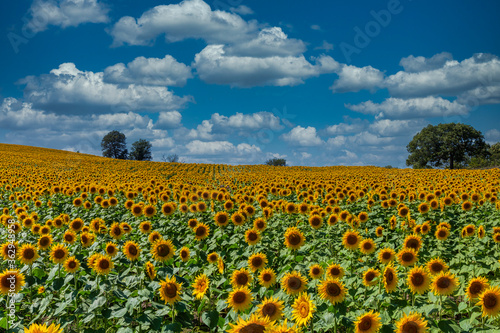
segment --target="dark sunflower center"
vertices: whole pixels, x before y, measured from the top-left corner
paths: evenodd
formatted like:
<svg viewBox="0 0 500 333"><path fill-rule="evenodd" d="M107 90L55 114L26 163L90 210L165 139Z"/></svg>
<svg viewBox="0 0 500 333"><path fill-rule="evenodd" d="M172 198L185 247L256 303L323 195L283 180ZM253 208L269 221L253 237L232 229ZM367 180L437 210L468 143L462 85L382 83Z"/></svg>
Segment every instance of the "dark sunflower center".
<svg viewBox="0 0 500 333"><path fill-rule="evenodd" d="M87 236L83 235L82 237L81 235L81 239L83 243L87 243L88 241L88 240Z"/></svg>
<svg viewBox="0 0 500 333"><path fill-rule="evenodd" d="M478 282L473 282L470 286L469 290L471 294L475 295L479 294L482 290L483 288L482 283Z"/></svg>
<svg viewBox="0 0 500 333"><path fill-rule="evenodd" d="M113 234L119 236L121 233L121 229L118 227L117 227L113 229Z"/></svg>
<svg viewBox="0 0 500 333"><path fill-rule="evenodd" d="M248 236L249 240L252 241L253 241L257 240L257 234L255 233L250 233Z"/></svg>
<svg viewBox="0 0 500 333"><path fill-rule="evenodd" d="M368 242L367 242L363 244L363 248L366 250L368 250L372 249L372 244Z"/></svg>
<svg viewBox="0 0 500 333"><path fill-rule="evenodd" d="M347 239L347 243L350 245L353 245L357 243L358 239L356 235L348 235Z"/></svg>
<svg viewBox="0 0 500 333"><path fill-rule="evenodd" d="M106 252L109 254L110 254L114 253L115 249L113 246L109 246L106 248Z"/></svg>
<svg viewBox="0 0 500 333"><path fill-rule="evenodd" d="M146 208L146 214L150 214L149 215L154 213L154 208L150 207Z"/></svg>
<svg viewBox="0 0 500 333"><path fill-rule="evenodd" d="M33 249L29 248L28 248L24 251L23 256L24 258L30 260L28 259L32 259L35 255L35 253Z"/></svg>
<svg viewBox="0 0 500 333"><path fill-rule="evenodd" d="M405 323L402 327L402 333L418 333L419 329L419 325L416 323L412 321Z"/></svg>
<svg viewBox="0 0 500 333"><path fill-rule="evenodd" d="M134 207L133 210L134 213L137 214L141 213L141 209L142 211L141 207Z"/></svg>
<svg viewBox="0 0 500 333"><path fill-rule="evenodd" d="M196 236L199 236L200 237L205 235L205 228L203 227L199 227L201 228L197 228L196 231Z"/></svg>
<svg viewBox="0 0 500 333"><path fill-rule="evenodd" d="M448 288L449 287L451 283L450 279L446 277L441 277L443 278L438 279L437 283L436 283L439 288L444 289Z"/></svg>
<svg viewBox="0 0 500 333"><path fill-rule="evenodd" d="M373 272L372 271L368 272L365 276L366 281L371 282L376 276L377 275Z"/></svg>
<svg viewBox="0 0 500 333"><path fill-rule="evenodd" d="M236 216L235 217L235 222L238 224L242 222L242 217L238 215Z"/></svg>
<svg viewBox="0 0 500 333"><path fill-rule="evenodd" d="M419 242L415 239L411 239L407 241L406 246L406 247L416 249L418 248Z"/></svg>
<svg viewBox="0 0 500 333"><path fill-rule="evenodd" d="M268 303L263 306L262 311L263 316L267 316L271 317L276 313L277 309L276 305L273 303Z"/></svg>
<svg viewBox="0 0 500 333"><path fill-rule="evenodd" d="M423 228L421 228L423 232L427 232L428 231L428 227L425 225L423 226L421 227Z"/></svg>
<svg viewBox="0 0 500 333"><path fill-rule="evenodd" d="M258 257L256 257L252 259L252 266L254 267L258 267L262 266L263 262L262 258Z"/></svg>
<svg viewBox="0 0 500 333"><path fill-rule="evenodd" d="M467 231L468 234L472 234L473 232L473 228L471 227L467 227L466 231Z"/></svg>
<svg viewBox="0 0 500 333"><path fill-rule="evenodd" d="M54 257L57 259L62 259L66 255L65 251L61 249L57 249L54 253Z"/></svg>
<svg viewBox="0 0 500 333"><path fill-rule="evenodd" d="M495 308L498 302L497 297L493 294L488 294L483 297L483 303L485 308L490 309Z"/></svg>
<svg viewBox="0 0 500 333"><path fill-rule="evenodd" d="M81 227L81 223L79 222L73 222L73 228L76 229L80 229Z"/></svg>
<svg viewBox="0 0 500 333"><path fill-rule="evenodd" d="M383 252L382 257L384 260L389 260L391 257L391 253L387 252Z"/></svg>
<svg viewBox="0 0 500 333"><path fill-rule="evenodd" d="M176 285L172 283L168 283L164 288L165 295L169 298L175 298L177 295L177 289Z"/></svg>
<svg viewBox="0 0 500 333"><path fill-rule="evenodd" d="M328 294L331 296L338 296L341 292L341 290L339 286L335 283L332 283L328 284L326 289Z"/></svg>
<svg viewBox="0 0 500 333"><path fill-rule="evenodd" d="M143 225L143 230L147 230L146 231L150 229L150 226L148 224L144 224L146 225Z"/></svg>
<svg viewBox="0 0 500 333"><path fill-rule="evenodd" d="M444 238L446 236L446 232L445 230L441 230L438 232L438 236Z"/></svg>
<svg viewBox="0 0 500 333"><path fill-rule="evenodd" d="M240 273L242 274L238 274L236 278L236 281L238 285L246 285L248 282L248 278L246 274Z"/></svg>
<svg viewBox="0 0 500 333"><path fill-rule="evenodd" d="M300 279L296 277L291 277L288 281L288 287L293 290L297 290L301 288L302 283Z"/></svg>
<svg viewBox="0 0 500 333"><path fill-rule="evenodd" d="M76 264L77 265L75 261L71 261L68 263L68 267L71 269L76 268Z"/></svg>
<svg viewBox="0 0 500 333"><path fill-rule="evenodd" d="M49 243L49 239L45 237L43 238L41 238L40 241L40 245L44 247L48 245Z"/></svg>
<svg viewBox="0 0 500 333"><path fill-rule="evenodd" d="M240 290L233 295L233 299L234 303L239 304L241 304L245 302L246 298L246 294Z"/></svg>
<svg viewBox="0 0 500 333"><path fill-rule="evenodd" d="M405 262L410 262L412 261L414 257L412 253L407 252L402 255L402 261Z"/></svg>
<svg viewBox="0 0 500 333"><path fill-rule="evenodd" d="M363 317L365 318L362 318L361 322L360 322L358 327L363 331L367 331L371 328L372 324L372 322L370 318L369 318Z"/></svg>
<svg viewBox="0 0 500 333"><path fill-rule="evenodd" d="M218 217L218 221L221 225L222 224L226 223L227 219L226 216L222 215Z"/></svg>
<svg viewBox="0 0 500 333"><path fill-rule="evenodd" d="M210 256L210 261L216 261L217 260L217 256L213 254L211 255Z"/></svg>
<svg viewBox="0 0 500 333"><path fill-rule="evenodd" d="M295 246L296 245L300 244L301 240L301 236L295 233L289 236L289 240L288 238L290 244Z"/></svg>
<svg viewBox="0 0 500 333"><path fill-rule="evenodd" d="M330 270L330 274L333 276L338 276L340 274L340 270L336 267L335 267Z"/></svg>
<svg viewBox="0 0 500 333"><path fill-rule="evenodd" d="M389 283L393 281L394 279L394 275L392 271L388 271L387 273L386 271L385 277L387 282Z"/></svg>
<svg viewBox="0 0 500 333"><path fill-rule="evenodd" d="M251 323L247 325L239 330L240 333L264 333L265 329L266 328L262 325L254 323Z"/></svg>
<svg viewBox="0 0 500 333"><path fill-rule="evenodd" d="M133 256L137 255L138 251L136 247L133 245L131 246L129 246L129 253Z"/></svg>
<svg viewBox="0 0 500 333"><path fill-rule="evenodd" d="M7 279L10 278L10 275L4 275L1 280L1 284L2 288L9 289L11 284L11 282Z"/></svg>
<svg viewBox="0 0 500 333"><path fill-rule="evenodd" d="M417 286L417 287L422 285L424 281L424 276L420 273L416 273L411 276L412 285Z"/></svg>
<svg viewBox="0 0 500 333"><path fill-rule="evenodd" d="M163 257L167 256L170 252L170 249L167 245L163 244L162 244L157 247L157 252L159 256Z"/></svg>
<svg viewBox="0 0 500 333"><path fill-rule="evenodd" d="M183 251L182 250L181 255L182 258L186 258L188 254L187 251Z"/></svg>
<svg viewBox="0 0 500 333"><path fill-rule="evenodd" d="M443 266L439 263L433 263L431 266L432 271L435 272L439 272L443 270Z"/></svg>
<svg viewBox="0 0 500 333"><path fill-rule="evenodd" d="M260 229L264 228L264 223L260 221L257 223L257 227Z"/></svg>
<svg viewBox="0 0 500 333"><path fill-rule="evenodd" d="M318 267L314 267L312 270L312 274L315 275L319 275L320 273L320 269Z"/></svg>
<svg viewBox="0 0 500 333"><path fill-rule="evenodd" d="M272 280L272 278L271 274L267 274L267 273L263 275L262 278L264 281L268 282Z"/></svg>
<svg viewBox="0 0 500 333"><path fill-rule="evenodd" d="M321 220L318 218L313 218L311 222L312 225L315 226L316 226L320 225Z"/></svg>
<svg viewBox="0 0 500 333"><path fill-rule="evenodd" d="M110 264L108 260L101 260L99 263L99 268L103 270L105 270L109 268L110 266Z"/></svg>

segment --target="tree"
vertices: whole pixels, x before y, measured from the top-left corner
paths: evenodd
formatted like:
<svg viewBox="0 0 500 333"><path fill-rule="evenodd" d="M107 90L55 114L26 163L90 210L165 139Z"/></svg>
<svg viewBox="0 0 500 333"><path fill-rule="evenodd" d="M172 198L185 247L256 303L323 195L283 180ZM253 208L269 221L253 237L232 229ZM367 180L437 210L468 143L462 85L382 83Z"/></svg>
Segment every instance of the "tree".
<svg viewBox="0 0 500 333"><path fill-rule="evenodd" d="M286 166L286 160L281 158L273 158L268 160L264 163L267 165L274 166Z"/></svg>
<svg viewBox="0 0 500 333"><path fill-rule="evenodd" d="M172 163L183 163L183 160L182 162L177 154L172 154L167 156L164 154L163 153L162 160L163 162Z"/></svg>
<svg viewBox="0 0 500 333"><path fill-rule="evenodd" d="M500 167L500 142L498 142L488 147L488 152L487 156L472 157L468 163L469 168L477 168Z"/></svg>
<svg viewBox="0 0 500 333"><path fill-rule="evenodd" d="M127 159L128 152L126 146L126 138L124 134L115 130L110 132L104 136L101 142L101 147L103 152L103 156L106 157L121 159Z"/></svg>
<svg viewBox="0 0 500 333"><path fill-rule="evenodd" d="M485 142L482 133L471 126L459 123L447 123L449 124L429 125L416 134L407 146L409 154L406 164L415 168L446 167L453 169L457 166L461 167L466 166L470 158L477 157L488 156L487 150L488 146Z"/></svg>
<svg viewBox="0 0 500 333"><path fill-rule="evenodd" d="M128 158L132 160L143 161L145 160L150 161L152 158L151 150L152 146L149 141L143 139L139 139L139 140L133 143L131 152Z"/></svg>

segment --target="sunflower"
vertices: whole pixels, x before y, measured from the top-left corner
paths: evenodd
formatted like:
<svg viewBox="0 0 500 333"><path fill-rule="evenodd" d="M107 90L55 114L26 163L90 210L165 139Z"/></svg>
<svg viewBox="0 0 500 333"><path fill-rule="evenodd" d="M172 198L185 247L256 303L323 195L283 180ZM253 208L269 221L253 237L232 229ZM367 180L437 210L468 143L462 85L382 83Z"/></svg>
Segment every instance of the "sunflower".
<svg viewBox="0 0 500 333"><path fill-rule="evenodd" d="M143 212L144 216L149 217L153 217L156 213L156 207L152 205L147 205L143 208ZM132 207L132 211L134 211L134 207Z"/></svg>
<svg viewBox="0 0 500 333"><path fill-rule="evenodd" d="M263 317L255 313L253 313L248 320L244 320L240 316L235 324L230 323L231 328L228 331L228 333L257 333L270 332L268 333L274 332L274 326L272 322L269 318Z"/></svg>
<svg viewBox="0 0 500 333"><path fill-rule="evenodd" d="M364 240L359 243L359 248L362 253L366 255L370 254L374 252L376 248L376 244L375 243L372 239L369 238Z"/></svg>
<svg viewBox="0 0 500 333"><path fill-rule="evenodd" d="M409 315L403 314L402 318L396 322L396 328L395 333L423 333L427 332L427 322L421 315L417 313L411 312Z"/></svg>
<svg viewBox="0 0 500 333"><path fill-rule="evenodd" d="M251 303L253 299L249 289L246 287L235 287L229 294L227 302L231 308L235 311L244 311L253 305Z"/></svg>
<svg viewBox="0 0 500 333"><path fill-rule="evenodd" d="M307 285L307 279L300 274L300 272L294 271L290 273L288 273L282 278L281 283L282 288L287 294L292 295L296 295L302 292L306 289Z"/></svg>
<svg viewBox="0 0 500 333"><path fill-rule="evenodd" d="M311 266L309 270L309 276L313 279L319 279L324 274L324 270L323 269L320 265L316 264L315 264Z"/></svg>
<svg viewBox="0 0 500 333"><path fill-rule="evenodd" d="M250 273L247 269L243 268L239 270L235 270L232 274L231 279L231 284L235 287L243 287L248 286L250 285L252 281L252 277Z"/></svg>
<svg viewBox="0 0 500 333"><path fill-rule="evenodd" d="M383 278L384 286L387 292L390 293L396 290L398 282L397 270L393 267L392 263L388 265L387 265L385 269L384 268Z"/></svg>
<svg viewBox="0 0 500 333"><path fill-rule="evenodd" d="M457 289L459 285L459 281L454 275L448 272L442 272L433 277L431 290L434 294L439 295L450 295Z"/></svg>
<svg viewBox="0 0 500 333"><path fill-rule="evenodd" d="M439 258L435 258L428 261L426 265L428 270L432 275L436 275L442 272L446 272L448 270L448 266L447 265L444 261Z"/></svg>
<svg viewBox="0 0 500 333"><path fill-rule="evenodd" d="M72 231L77 232L78 232L83 228L84 224L83 220L79 218L75 218L70 224L69 226Z"/></svg>
<svg viewBox="0 0 500 333"><path fill-rule="evenodd" d="M361 238L357 231L351 230L349 230L344 233L342 240L342 243L346 249L353 250L357 249L361 240Z"/></svg>
<svg viewBox="0 0 500 333"><path fill-rule="evenodd" d="M383 237L384 232L384 228L382 226L378 226L376 229L376 236L379 237Z"/></svg>
<svg viewBox="0 0 500 333"><path fill-rule="evenodd" d="M19 249L18 242L7 242L2 244L1 249L1 254L5 261L6 260L13 260L19 251Z"/></svg>
<svg viewBox="0 0 500 333"><path fill-rule="evenodd" d="M474 300L478 299L478 298L482 292L489 288L489 283L487 279L483 277L479 277L477 278L473 278L469 283L469 284L466 289L466 293L470 301Z"/></svg>
<svg viewBox="0 0 500 333"><path fill-rule="evenodd" d="M276 274L272 268L266 268L261 271L259 275L259 282L263 287L268 288L276 283Z"/></svg>
<svg viewBox="0 0 500 333"><path fill-rule="evenodd" d="M365 271L363 275L363 284L368 287L376 285L378 281L378 279L377 279L380 274L380 271L378 270L373 269L369 269Z"/></svg>
<svg viewBox="0 0 500 333"><path fill-rule="evenodd" d="M250 245L255 245L260 241L261 237L260 233L258 230L252 229L248 229L245 233L245 241Z"/></svg>
<svg viewBox="0 0 500 333"><path fill-rule="evenodd" d="M127 222L123 222L121 224L120 222L121 229L125 232L123 233L128 234L132 232L132 228Z"/></svg>
<svg viewBox="0 0 500 333"><path fill-rule="evenodd" d="M154 243L151 249L151 252L153 259L159 262L164 262L169 260L174 256L176 249L171 240L163 240L163 239Z"/></svg>
<svg viewBox="0 0 500 333"><path fill-rule="evenodd" d="M443 241L447 239L449 237L450 233L449 229L445 227L438 227L435 232L435 236L437 240Z"/></svg>
<svg viewBox="0 0 500 333"><path fill-rule="evenodd" d="M379 331L381 326L380 317L380 313L371 311L359 316L355 322L355 333L374 333Z"/></svg>
<svg viewBox="0 0 500 333"><path fill-rule="evenodd" d="M210 230L209 226L203 223L198 223L196 227L193 230L195 234L195 238L198 240L201 240L208 237Z"/></svg>
<svg viewBox="0 0 500 333"><path fill-rule="evenodd" d="M219 274L223 274L224 270L224 262L221 257L218 257L217 262L217 266Z"/></svg>
<svg viewBox="0 0 500 333"><path fill-rule="evenodd" d="M45 288L44 286L40 286L37 291L38 294L42 294L45 293Z"/></svg>
<svg viewBox="0 0 500 333"><path fill-rule="evenodd" d="M280 319L283 315L283 310L284 308L283 301L281 301L277 298L272 298L274 297L269 298L265 297L262 301L257 307L257 313L262 317L268 317L270 321L274 321Z"/></svg>
<svg viewBox="0 0 500 333"><path fill-rule="evenodd" d="M483 225L479 226L477 233L478 238L481 239L485 237L485 230L483 226L481 226Z"/></svg>
<svg viewBox="0 0 500 333"><path fill-rule="evenodd" d="M93 253L87 260L87 266L92 269L93 269L96 259L102 255L98 253Z"/></svg>
<svg viewBox="0 0 500 333"><path fill-rule="evenodd" d="M111 225L110 230L110 236L115 239L118 240L122 238L125 233L123 229L122 228L121 224L115 222Z"/></svg>
<svg viewBox="0 0 500 333"><path fill-rule="evenodd" d="M182 247L179 253L180 259L184 262L188 261L190 257L190 253L189 248L185 247Z"/></svg>
<svg viewBox="0 0 500 333"><path fill-rule="evenodd" d="M262 218L257 218L256 220L255 218L253 225L254 225L254 229L258 230L260 232L264 230L267 226L267 222Z"/></svg>
<svg viewBox="0 0 500 333"><path fill-rule="evenodd" d="M398 260L401 265L406 267L414 265L417 261L418 259L418 255L416 251L414 249L410 248L404 248L398 252L397 256Z"/></svg>
<svg viewBox="0 0 500 333"><path fill-rule="evenodd" d="M47 249L51 246L52 242L52 236L50 235L44 235L40 237L37 243L39 249Z"/></svg>
<svg viewBox="0 0 500 333"><path fill-rule="evenodd" d="M422 203L418 206L419 213L420 212L422 214L426 214L430 209L429 205L425 202L424 202Z"/></svg>
<svg viewBox="0 0 500 333"><path fill-rule="evenodd" d="M236 212L232 214L231 219L232 223L236 226L239 226L244 224L245 222L245 218L242 214L241 212Z"/></svg>
<svg viewBox="0 0 500 333"><path fill-rule="evenodd" d="M479 302L475 305L481 306L483 312L482 315L483 317L488 316L493 318L497 317L500 313L500 287L490 287L483 292L479 297Z"/></svg>
<svg viewBox="0 0 500 333"><path fill-rule="evenodd" d="M292 306L292 317L295 321L298 326L306 326L313 316L316 307L307 293L301 293L295 300Z"/></svg>
<svg viewBox="0 0 500 333"><path fill-rule="evenodd" d="M80 237L80 240L83 247L86 248L90 246L94 243L95 238L94 234L92 234L87 232L83 232Z"/></svg>
<svg viewBox="0 0 500 333"><path fill-rule="evenodd" d="M124 244L123 249L123 251L127 258L131 261L137 260L138 259L140 255L141 249L137 243L133 241L128 241Z"/></svg>
<svg viewBox="0 0 500 333"><path fill-rule="evenodd" d="M500 243L500 233L496 233L493 235L493 239L495 243Z"/></svg>
<svg viewBox="0 0 500 333"><path fill-rule="evenodd" d="M144 266L146 274L147 274L150 280L154 280L154 279L156 276L156 270L154 264L149 261L147 262L146 262L145 266Z"/></svg>
<svg viewBox="0 0 500 333"><path fill-rule="evenodd" d="M407 278L407 282L410 290L414 293L422 294L428 290L431 280L429 274L424 267L418 266L411 269L408 273Z"/></svg>
<svg viewBox="0 0 500 333"><path fill-rule="evenodd" d="M63 329L59 329L60 325L61 324L57 325L53 323L49 326L46 325L48 324L32 324L27 328L24 329L24 333L63 333Z"/></svg>
<svg viewBox="0 0 500 333"><path fill-rule="evenodd" d="M464 230L467 237L470 237L474 235L475 231L475 229L476 229L474 225L470 224L466 226L462 229Z"/></svg>
<svg viewBox="0 0 500 333"><path fill-rule="evenodd" d="M196 299L202 299L205 294L209 288L209 281L208 277L204 274L199 274L195 279L194 283L192 284L193 290L193 297L194 295Z"/></svg>
<svg viewBox="0 0 500 333"><path fill-rule="evenodd" d="M327 222L329 226L333 226L337 223L339 219L337 215L333 214L332 214L328 217Z"/></svg>
<svg viewBox="0 0 500 333"><path fill-rule="evenodd" d="M224 212L220 211L222 212L218 212L214 217L215 224L220 227L224 227L228 225L230 219L228 214L226 213L228 212Z"/></svg>
<svg viewBox="0 0 500 333"><path fill-rule="evenodd" d="M470 211L472 209L473 205L472 203L468 201L464 201L462 204L462 210L466 211Z"/></svg>
<svg viewBox="0 0 500 333"><path fill-rule="evenodd" d="M329 301L334 305L343 302L345 298L347 290L342 282L334 278L329 278L321 282L321 283L318 287L318 292L321 298Z"/></svg>
<svg viewBox="0 0 500 333"><path fill-rule="evenodd" d="M321 216L314 214L309 217L309 223L312 228L317 230L321 228L323 224L323 220L321 217Z"/></svg>
<svg viewBox="0 0 500 333"><path fill-rule="evenodd" d="M51 249L50 258L55 264L59 264L64 263L67 258L69 254L69 251L64 245L60 244L54 244Z"/></svg>
<svg viewBox="0 0 500 333"><path fill-rule="evenodd" d="M17 294L25 284L25 276L17 270L7 270L6 268L0 276L0 293L6 295L12 292Z"/></svg>
<svg viewBox="0 0 500 333"><path fill-rule="evenodd" d="M296 325L294 325L291 327L289 327L287 319L285 318L281 325L276 324L273 328L269 330L269 333L297 333L301 332L299 328L296 327Z"/></svg>
<svg viewBox="0 0 500 333"><path fill-rule="evenodd" d="M378 260L383 264L387 264L393 261L396 255L394 250L391 248L385 248L381 250L380 251L378 255Z"/></svg>
<svg viewBox="0 0 500 333"><path fill-rule="evenodd" d="M427 221L423 223L421 227L421 232L424 236L425 235L431 230L431 225L430 227L429 221Z"/></svg>
<svg viewBox="0 0 500 333"><path fill-rule="evenodd" d="M253 272L260 270L264 268L268 261L267 257L265 254L261 253L258 253L251 255L248 260L248 264L250 268Z"/></svg>
<svg viewBox="0 0 500 333"><path fill-rule="evenodd" d="M38 253L37 248L31 244L23 244L17 253L18 258L21 262L22 263L26 265L30 265L34 263L33 262L37 260L39 256Z"/></svg>
<svg viewBox="0 0 500 333"><path fill-rule="evenodd" d="M92 267L95 272L100 275L108 275L113 267L114 269L114 264L109 256L100 255L98 256L97 256L94 262Z"/></svg>
<svg viewBox="0 0 500 333"><path fill-rule="evenodd" d="M344 269L338 264L331 263L326 270L326 272L327 276L328 276L335 279L341 279L344 275Z"/></svg>
<svg viewBox="0 0 500 333"><path fill-rule="evenodd" d="M165 301L165 305L166 304L168 303L173 304L181 299L180 297L181 291L181 286L180 284L176 282L176 279L174 275L170 278L167 276L165 280L160 282L160 295L161 299Z"/></svg>
<svg viewBox="0 0 500 333"><path fill-rule="evenodd" d="M131 208L131 213L136 217L138 217L142 215L143 213L143 206L141 204L137 203L135 204L133 204Z"/></svg>
<svg viewBox="0 0 500 333"><path fill-rule="evenodd" d="M67 273L74 273L79 269L80 265L80 261L73 256L70 257L65 260L64 265L64 267Z"/></svg>
<svg viewBox="0 0 500 333"><path fill-rule="evenodd" d="M292 250L296 250L303 246L305 243L305 238L303 234L295 227L291 227L286 230L286 231L284 235L285 240L284 243L286 247Z"/></svg>
<svg viewBox="0 0 500 333"><path fill-rule="evenodd" d="M139 230L144 234L149 234L152 230L152 226L150 221L143 221L139 226Z"/></svg>
<svg viewBox="0 0 500 333"><path fill-rule="evenodd" d="M421 237L417 235L407 235L403 243L403 247L408 248L414 249L417 253L421 247L422 243Z"/></svg>
<svg viewBox="0 0 500 333"><path fill-rule="evenodd" d="M118 248L116 244L112 242L108 242L105 247L105 251L108 256L113 257L117 255L118 253Z"/></svg>

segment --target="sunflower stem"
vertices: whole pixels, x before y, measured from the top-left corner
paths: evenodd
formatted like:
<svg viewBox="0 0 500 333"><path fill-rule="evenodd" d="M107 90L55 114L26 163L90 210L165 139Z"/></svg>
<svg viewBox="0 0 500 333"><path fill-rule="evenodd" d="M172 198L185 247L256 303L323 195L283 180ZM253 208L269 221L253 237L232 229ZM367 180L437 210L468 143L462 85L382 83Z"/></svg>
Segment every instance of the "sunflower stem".
<svg viewBox="0 0 500 333"><path fill-rule="evenodd" d="M439 295L439 319L438 324L441 320L442 314L442 295Z"/></svg>
<svg viewBox="0 0 500 333"><path fill-rule="evenodd" d="M174 303L170 304L172 305L172 323L176 322L175 321L175 307Z"/></svg>

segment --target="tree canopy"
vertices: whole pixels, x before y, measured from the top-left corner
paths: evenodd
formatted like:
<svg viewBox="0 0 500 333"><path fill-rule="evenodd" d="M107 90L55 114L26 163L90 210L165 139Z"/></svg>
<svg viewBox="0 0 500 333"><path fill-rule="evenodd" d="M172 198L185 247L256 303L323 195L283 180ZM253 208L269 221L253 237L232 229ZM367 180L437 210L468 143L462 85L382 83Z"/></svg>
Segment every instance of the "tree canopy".
<svg viewBox="0 0 500 333"><path fill-rule="evenodd" d="M407 146L409 154L406 164L415 168L443 167L453 169L457 166L466 166L469 160L474 157L488 156L488 146L485 142L482 133L471 126L459 123L447 123L449 124L429 125L416 134Z"/></svg>
<svg viewBox="0 0 500 333"><path fill-rule="evenodd" d="M286 166L286 160L282 158L273 158L268 160L264 163L267 165L276 166Z"/></svg>
<svg viewBox="0 0 500 333"><path fill-rule="evenodd" d="M126 146L126 138L124 133L114 130L104 136L101 142L101 146L104 158L105 157L120 159L127 159L128 153Z"/></svg>
<svg viewBox="0 0 500 333"><path fill-rule="evenodd" d="M129 159L134 160L142 161L146 160L149 161L153 158L152 157L151 151L152 147L151 143L149 141L142 139L138 140L132 144L132 149L129 155Z"/></svg>

